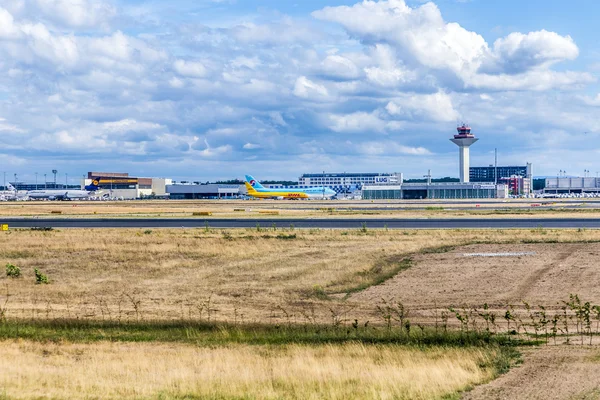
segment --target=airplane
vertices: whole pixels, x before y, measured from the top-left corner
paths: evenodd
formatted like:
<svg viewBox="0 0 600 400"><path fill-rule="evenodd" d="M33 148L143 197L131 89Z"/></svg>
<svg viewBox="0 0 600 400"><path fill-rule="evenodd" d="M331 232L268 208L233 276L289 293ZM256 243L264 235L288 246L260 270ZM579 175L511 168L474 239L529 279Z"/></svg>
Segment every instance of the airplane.
<svg viewBox="0 0 600 400"><path fill-rule="evenodd" d="M12 184L8 183L7 182L6 188L7 190L0 192L0 201L5 201L16 200L20 198L18 193L16 189Z"/></svg>
<svg viewBox="0 0 600 400"><path fill-rule="evenodd" d="M96 193L99 189L99 178L95 178L90 185L85 186L85 190L58 189L44 190L36 190L28 191L25 195L30 199L37 200L41 199L56 200L73 200L88 199L91 195Z"/></svg>
<svg viewBox="0 0 600 400"><path fill-rule="evenodd" d="M293 199L329 199L336 195L336 192L329 188L325 187L318 187L303 189L274 189L266 188L262 185L250 175L245 175L246 180L245 185L248 191L248 195L257 198Z"/></svg>

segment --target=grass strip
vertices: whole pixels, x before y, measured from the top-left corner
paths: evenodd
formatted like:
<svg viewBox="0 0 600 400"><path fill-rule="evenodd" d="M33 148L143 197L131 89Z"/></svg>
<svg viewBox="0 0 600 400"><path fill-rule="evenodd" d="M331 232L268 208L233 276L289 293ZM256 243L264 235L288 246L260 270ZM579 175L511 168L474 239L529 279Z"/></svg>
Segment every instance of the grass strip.
<svg viewBox="0 0 600 400"><path fill-rule="evenodd" d="M237 325L221 323L193 322L172 322L148 321L129 323L71 320L28 321L16 320L8 320L0 325L0 340L19 339L58 342L62 341L87 343L101 341L128 342L177 342L204 345L248 344L252 345L319 344L336 344L354 342L369 344L391 344L429 346L482 346L493 345L506 346L538 344L534 341L525 341L502 334L494 334L486 331L476 332L465 332L421 327L407 330L397 327L364 326L356 321L351 326L311 325L283 325L251 324Z"/></svg>

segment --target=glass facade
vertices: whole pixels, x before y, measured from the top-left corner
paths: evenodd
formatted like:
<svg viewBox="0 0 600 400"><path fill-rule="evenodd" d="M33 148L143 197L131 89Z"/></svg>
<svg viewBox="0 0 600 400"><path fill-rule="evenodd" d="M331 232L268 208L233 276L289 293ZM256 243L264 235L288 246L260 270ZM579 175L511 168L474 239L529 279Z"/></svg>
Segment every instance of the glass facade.
<svg viewBox="0 0 600 400"><path fill-rule="evenodd" d="M470 182L499 182L499 179L514 176L528 177L528 166L497 166L498 180L496 180L495 173L497 167L491 166L487 167L471 167L469 170L469 176Z"/></svg>
<svg viewBox="0 0 600 400"><path fill-rule="evenodd" d="M428 190L418 190L391 188L387 188L375 189L371 188L363 190L362 195L363 199L368 200L409 199L476 199L497 198L496 189L468 188L431 188Z"/></svg>

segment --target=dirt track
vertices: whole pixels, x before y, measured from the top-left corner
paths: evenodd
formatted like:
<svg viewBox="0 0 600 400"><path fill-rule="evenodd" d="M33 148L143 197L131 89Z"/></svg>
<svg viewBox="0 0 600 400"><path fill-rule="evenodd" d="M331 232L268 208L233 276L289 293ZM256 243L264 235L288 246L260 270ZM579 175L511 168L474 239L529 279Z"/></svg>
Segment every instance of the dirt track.
<svg viewBox="0 0 600 400"><path fill-rule="evenodd" d="M488 384L477 387L462 398L467 400L486 399L518 400L585 399L600 399L600 350L596 348L569 346L555 347L551 346L546 348L529 349L524 352L524 363L520 366L512 368L508 373Z"/></svg>
<svg viewBox="0 0 600 400"><path fill-rule="evenodd" d="M452 306L479 307L486 303L493 307L503 307L509 304L519 305L523 299L533 305L556 306L559 301L568 300L569 294L577 294L583 299L597 305L600 301L600 243L590 244L532 244L510 245L475 245L462 247L447 253L431 254L421 254L414 257L414 266L381 285L375 286L352 296L351 300L366 304L375 304L384 299L392 299L402 302L414 311ZM503 252L517 252L536 253L532 255L506 257L467 257L464 253L501 253Z"/></svg>

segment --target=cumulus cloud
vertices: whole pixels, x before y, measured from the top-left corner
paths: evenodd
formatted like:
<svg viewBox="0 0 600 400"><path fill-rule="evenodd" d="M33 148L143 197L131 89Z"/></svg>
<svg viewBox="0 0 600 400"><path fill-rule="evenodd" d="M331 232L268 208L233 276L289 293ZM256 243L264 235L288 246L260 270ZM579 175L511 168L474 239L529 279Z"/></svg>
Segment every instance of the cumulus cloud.
<svg viewBox="0 0 600 400"><path fill-rule="evenodd" d="M375 46L389 45L395 49L398 58L413 68L425 68L439 73L446 71L456 76L467 87L498 89L497 81L501 81L514 89L547 88L548 83L537 85L531 82L540 69L547 69L555 63L576 58L579 51L572 38L543 30L526 34L514 33L497 40L491 48L482 36L466 29L455 23L444 21L439 8L431 2L415 8L409 7L404 0L373 1L365 0L352 6L329 7L313 12L315 18L341 24L352 38L356 38L366 45ZM366 70L368 76L376 83L394 83L407 79L406 72L398 68L373 67ZM589 74L554 72L559 87L565 80L572 84L586 83L590 81Z"/></svg>
<svg viewBox="0 0 600 400"><path fill-rule="evenodd" d="M490 44L481 35L445 19L434 2L411 7L403 0L357 1L355 5L325 8L293 17L275 13L260 12L202 25L202 17L183 23L153 4L136 11L115 0L0 0L0 152L20 154L19 160L4 156L6 170L19 169L20 160L47 162L60 169L81 160L94 169L144 167L145 171L188 178L232 177L240 173L240 159L245 170L277 171L274 178L289 178L306 171L307 160L316 160L327 169L392 169L421 175L429 156L436 154L436 168L454 164L455 150L447 140L457 119L466 119L482 134L473 158L487 164L484 152L501 134L506 153L513 149L510 138L537 154L551 154L544 148L569 147L589 151L574 134L569 142L563 139L571 126L581 126L581 130L600 133L600 123L589 117L600 104L600 100L588 94L595 79L591 73L570 70L581 51L569 35L545 30L509 33ZM180 1L168 6L182 13ZM203 2L206 11L212 11L210 2ZM543 136L552 131L553 141ZM142 16L132 21L128 16Z"/></svg>
<svg viewBox="0 0 600 400"><path fill-rule="evenodd" d="M379 111L369 112L361 112L363 111L349 114L330 114L326 116L328 127L333 131L341 133L361 133L367 135L373 133L382 133L389 129L390 130L400 129L401 125L394 121L387 121L382 118Z"/></svg>
<svg viewBox="0 0 600 400"><path fill-rule="evenodd" d="M304 76L298 77L295 83L293 92L296 96L307 99L322 100L327 98L329 94L327 88L320 84L314 82L310 80Z"/></svg>
<svg viewBox="0 0 600 400"><path fill-rule="evenodd" d="M349 59L345 57L337 55L330 55L325 58L321 64L321 72L325 75L331 77L335 79L357 79L360 75L360 71L358 67Z"/></svg>
<svg viewBox="0 0 600 400"><path fill-rule="evenodd" d="M494 44L491 59L486 61L489 65L484 64L482 69L491 72L502 72L510 74L515 74L522 73L534 68L544 67L548 67L558 62L577 58L580 51L570 36L561 36L554 32L549 32L545 30L540 31L524 34L517 32L512 33L505 37L497 40Z"/></svg>
<svg viewBox="0 0 600 400"><path fill-rule="evenodd" d="M460 114L453 106L451 97L442 91L434 94L426 95L411 94L396 98L388 103L386 107L387 112L395 118L422 121L453 122L460 118Z"/></svg>
<svg viewBox="0 0 600 400"><path fill-rule="evenodd" d="M201 78L207 76L207 71L205 67L202 63L198 62L189 61L181 60L176 60L174 63L174 67L175 71L181 75L186 77Z"/></svg>
<svg viewBox="0 0 600 400"><path fill-rule="evenodd" d="M90 29L95 28L101 28L108 29L110 23L117 13L117 9L115 5L106 0L0 0L0 6L6 7L12 13L20 17L34 17L62 27Z"/></svg>

